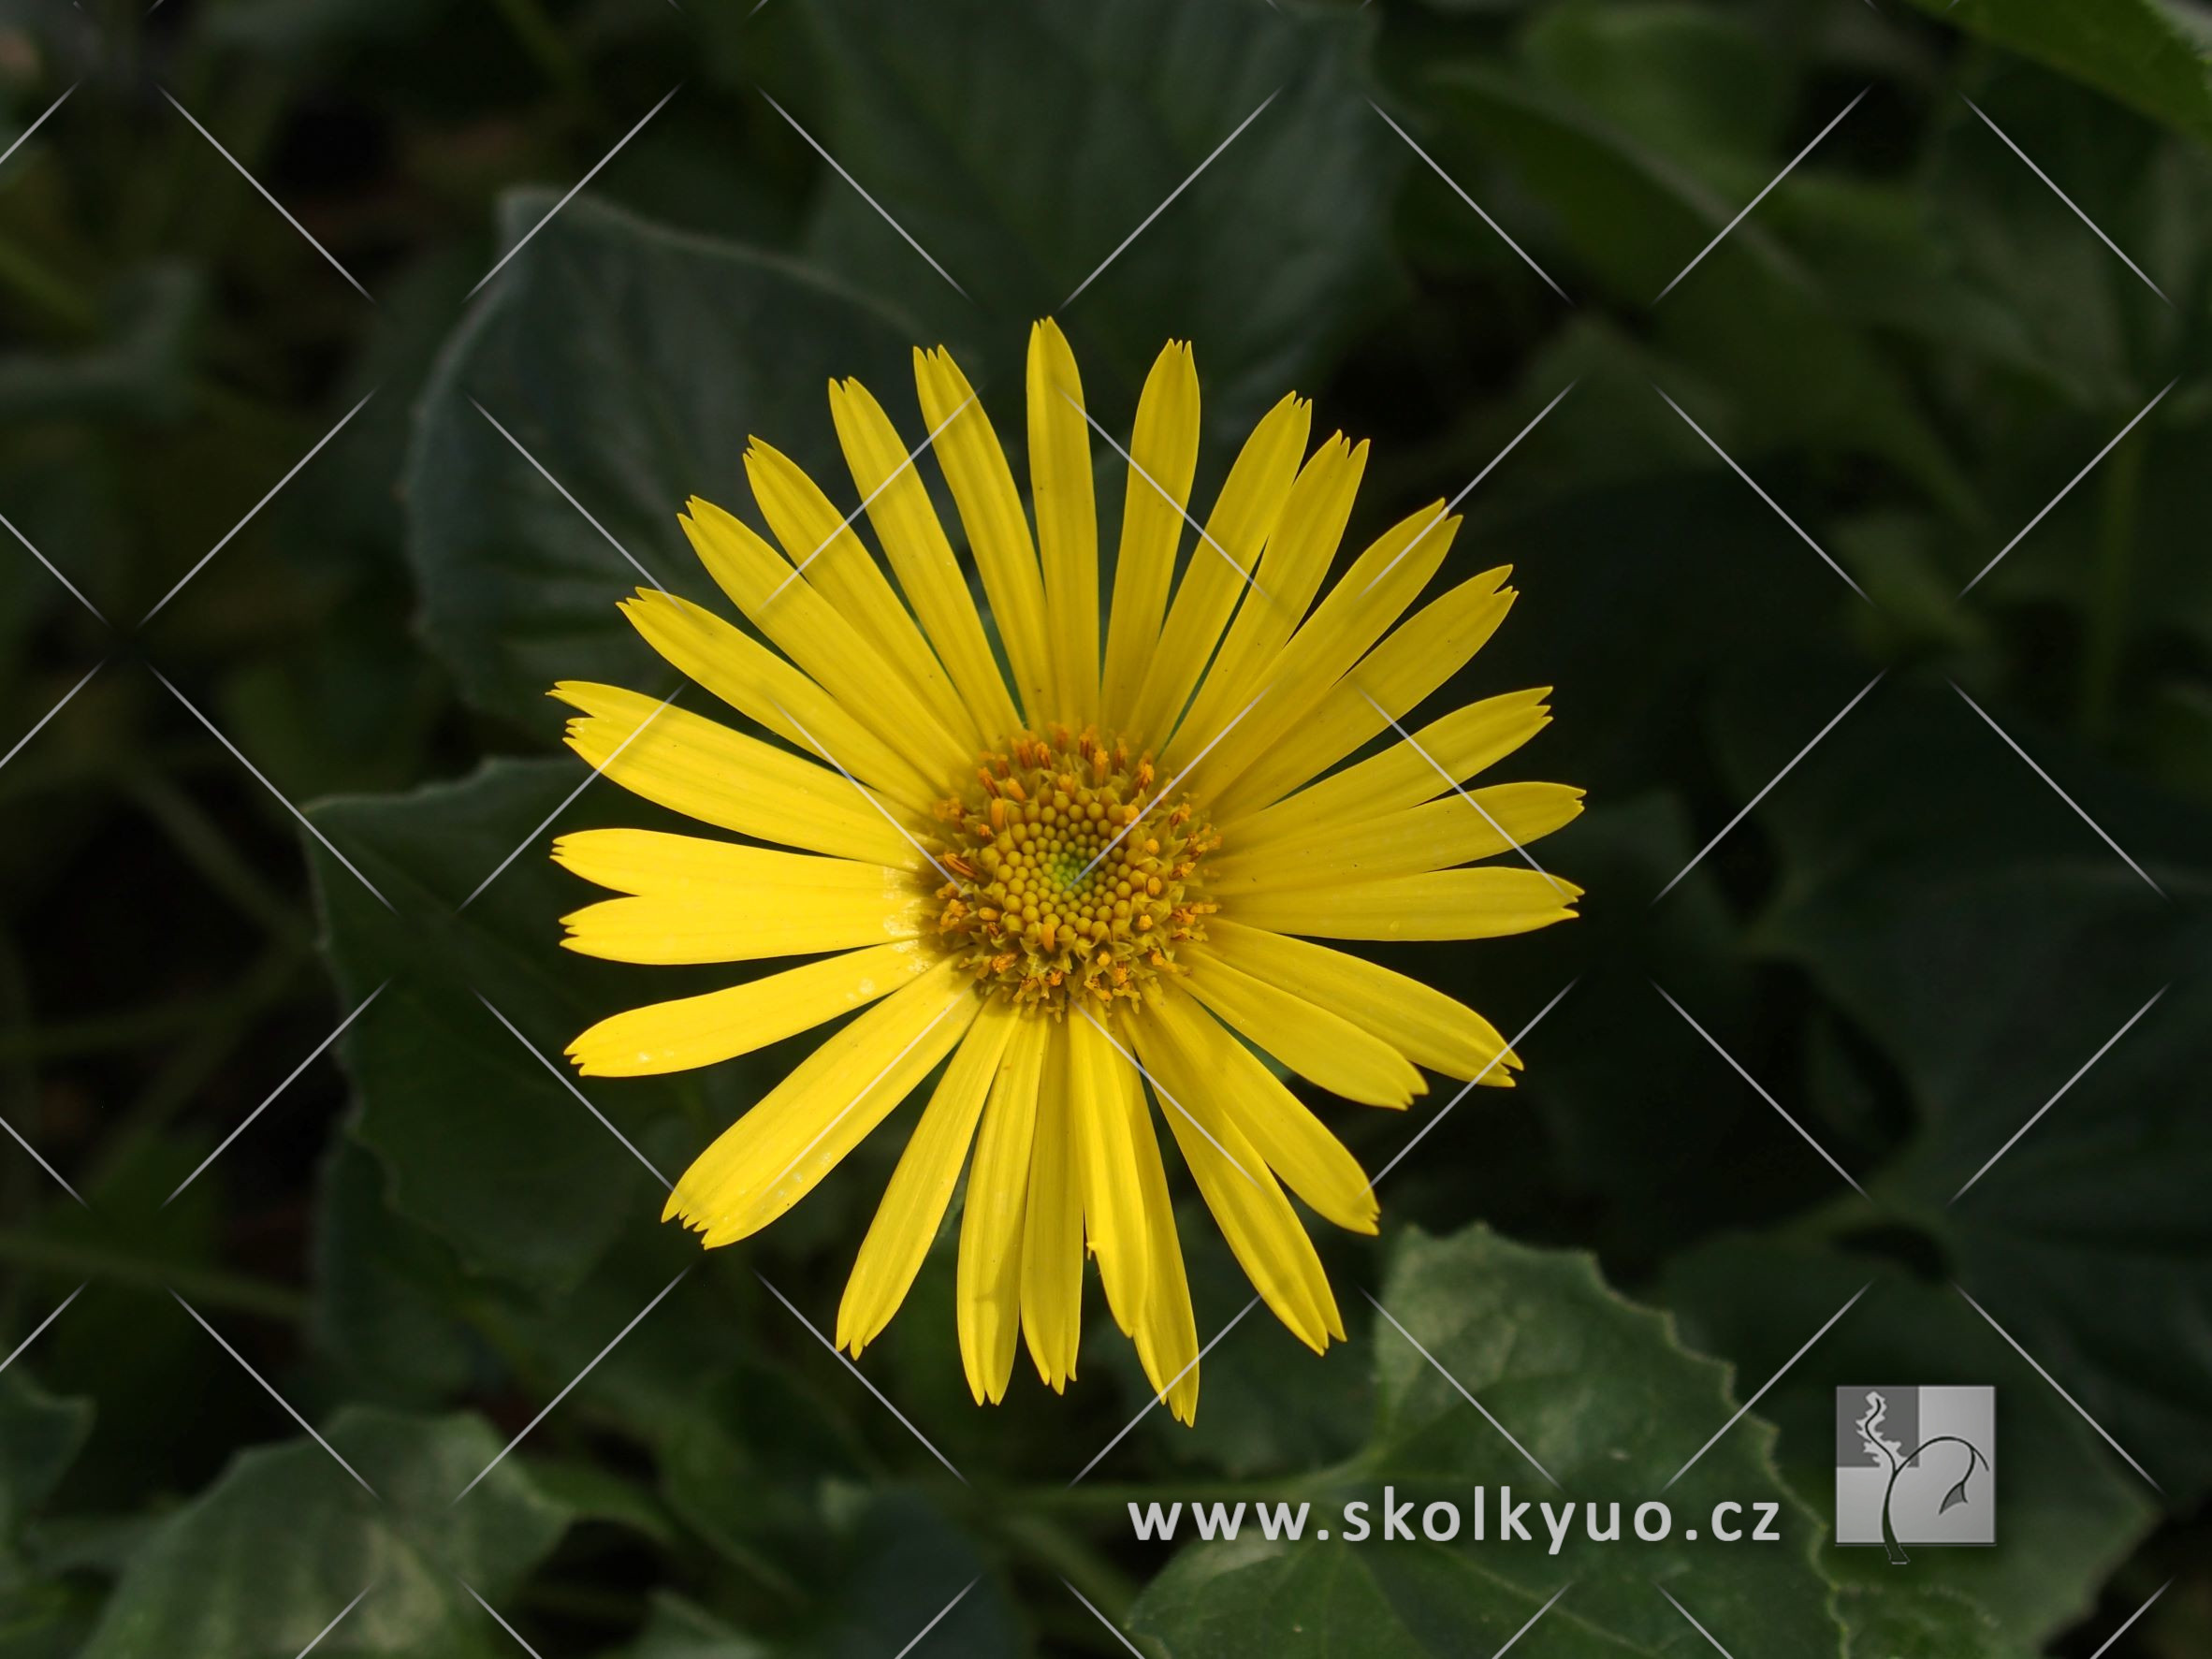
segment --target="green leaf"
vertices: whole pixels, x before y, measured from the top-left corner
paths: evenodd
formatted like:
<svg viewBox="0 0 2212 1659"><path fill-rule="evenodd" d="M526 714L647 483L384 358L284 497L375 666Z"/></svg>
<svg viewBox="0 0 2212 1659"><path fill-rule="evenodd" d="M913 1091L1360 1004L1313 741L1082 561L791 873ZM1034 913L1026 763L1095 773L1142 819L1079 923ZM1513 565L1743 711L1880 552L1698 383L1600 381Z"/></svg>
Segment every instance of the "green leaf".
<svg viewBox="0 0 2212 1659"><path fill-rule="evenodd" d="M1849 1659L2026 1659L2027 1651L2008 1644L1989 1614L1971 1598L1936 1585L1890 1583L1845 1586L1836 1602L1847 1628Z"/></svg>
<svg viewBox="0 0 2212 1659"><path fill-rule="evenodd" d="M555 1547L572 1519L569 1510L542 1492L517 1462L505 1461L457 1505L453 1498L501 1451L502 1438L475 1417L417 1418L356 1407L331 1420L326 1437L382 1494L371 1498L313 1441L298 1440L243 1452L212 1486L169 1517L132 1559L82 1653L82 1659L146 1659L185 1652L229 1654L240 1659L291 1659L357 1596L363 1598L343 1627L345 1652L475 1658L510 1654L514 1643L473 1600L470 1587L498 1607Z"/></svg>
<svg viewBox="0 0 2212 1659"><path fill-rule="evenodd" d="M51 1494L90 1434L95 1412L87 1401L51 1396L19 1371L0 1378L0 1585L9 1579L13 1542L26 1518Z"/></svg>
<svg viewBox="0 0 2212 1659"><path fill-rule="evenodd" d="M1947 22L2099 88L2157 120L2204 139L2212 139L2212 82L2202 23L2190 24L2186 12L2169 0L2103 0L2095 6L2075 6L2065 0L1961 0L1954 8L1943 0L1914 0L1924 10L1943 17Z"/></svg>
<svg viewBox="0 0 2212 1659"><path fill-rule="evenodd" d="M559 726L546 690L562 677L666 685L670 675L619 617L616 603L642 582L706 602L713 590L675 521L693 493L736 510L744 495L741 453L755 432L810 468L834 496L841 474L822 390L829 376L861 376L895 412L910 406L911 327L803 266L773 255L664 229L586 199L571 203L496 277L478 309L451 339L426 389L405 476L410 551L422 589L426 639L473 704L547 735ZM505 239L514 242L544 215L551 201L529 193L504 202ZM480 403L582 507L570 504L470 401Z"/></svg>
<svg viewBox="0 0 2212 1659"><path fill-rule="evenodd" d="M1957 1277L2180 1503L2212 1486L2212 1363L2192 1338L2212 1317L2212 1217L2203 1201L2201 1171L2212 1162L2212 1130L2194 1083L2212 1063L2212 991L2202 976L2208 932L2198 906L2212 822L2098 762L1987 691L1977 700L2179 903L2159 895L1949 689L1903 683L1880 687L1760 808L1784 864L1781 895L1758 928L1759 944L1802 968L1895 1064L1923 1117L1914 1141L1872 1190L1940 1243ZM1722 755L1746 796L1855 689L1842 679L1804 674L1747 683L1723 706ZM2161 987L2173 988L2070 1087L2072 1079ZM2016 1361L2002 1379L2026 1389L2046 1386ZM2057 1103L2001 1157L1999 1151L2053 1099Z"/></svg>
<svg viewBox="0 0 2212 1659"><path fill-rule="evenodd" d="M1489 1488L1489 1542L1266 1542L1256 1537L1186 1547L1141 1597L1130 1622L1182 1659L1334 1652L1394 1656L1496 1652L1565 1583L1574 1585L1540 1625L1543 1652L1577 1657L1686 1652L1695 1635L1653 1586L1664 1583L1733 1652L1839 1655L1842 1640L1812 1558L1812 1519L1782 1487L1769 1457L1773 1433L1756 1419L1739 1422L1669 1488L1667 1481L1732 1415L1724 1366L1684 1350L1664 1317L1628 1302L1604 1285L1588 1257L1528 1249L1478 1228L1443 1240L1410 1231L1400 1239L1381 1305L1560 1481L1565 1499L1622 1505L1623 1542L1584 1542L1579 1521L1556 1557L1533 1509L1536 1543L1505 1543L1496 1535L1504 1486L1516 1501L1563 1498L1398 1331L1378 1320L1374 1338L1379 1404L1371 1443L1352 1463L1295 1496L1316 1500L1316 1522L1336 1526L1336 1503L1355 1496L1374 1503L1378 1535L1382 1491L1467 1506L1470 1483ZM1782 1542L1726 1546L1685 1537L1722 1499L1777 1504ZM1676 1520L1666 1542L1639 1543L1629 1530L1636 1506L1664 1493Z"/></svg>
<svg viewBox="0 0 2212 1659"><path fill-rule="evenodd" d="M1061 0L1012 9L983 0L915 7L895 0L808 8L823 38L827 84L801 89L834 100L816 130L825 147L974 299L964 300L842 180L824 174L812 245L839 269L913 308L944 338L981 345L979 384L1004 387L994 412L1002 436L1018 444L1022 420L1004 398L1020 386L1028 320L1059 313L1083 362L1087 403L1128 410L1150 365L1170 337L1192 340L1205 387L1208 439L1233 445L1261 412L1294 386L1312 392L1332 342L1394 281L1385 218L1405 152L1367 105L1366 60L1376 20L1351 9L1272 8L1228 0ZM1079 295L1074 292L1270 97L1274 101Z"/></svg>

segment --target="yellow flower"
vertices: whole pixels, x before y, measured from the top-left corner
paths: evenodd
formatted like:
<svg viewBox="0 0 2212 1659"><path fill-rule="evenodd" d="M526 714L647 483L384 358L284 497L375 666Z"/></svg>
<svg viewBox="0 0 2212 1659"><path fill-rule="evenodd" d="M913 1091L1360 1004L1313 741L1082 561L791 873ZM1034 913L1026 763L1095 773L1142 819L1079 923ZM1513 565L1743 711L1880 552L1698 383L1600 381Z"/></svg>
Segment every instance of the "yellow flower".
<svg viewBox="0 0 2212 1659"><path fill-rule="evenodd" d="M587 1075L631 1076L709 1066L865 1008L717 1139L677 1182L666 1208L714 1247L754 1234L795 1204L944 1061L861 1249L837 1316L837 1342L857 1356L899 1307L968 1166L957 1269L958 1342L977 1402L1003 1397L1019 1337L1055 1391L1075 1373L1086 1244L1113 1316L1180 1419L1194 1418L1199 1346L1154 1109L1241 1264L1276 1316L1317 1352L1345 1331L1317 1255L1284 1188L1338 1227L1373 1234L1378 1208L1361 1167L1258 1053L1326 1090L1369 1105L1403 1108L1427 1088L1419 1069L1503 1086L1520 1062L1484 1018L1425 984L1310 939L1467 939L1518 933L1566 919L1580 890L1521 863L1454 868L1532 842L1578 814L1581 791L1550 783L1495 784L1463 799L1451 784L1505 757L1549 722L1540 690L1464 706L1350 766L1339 765L1454 675L1500 624L1514 597L1503 567L1468 578L1399 622L1445 560L1459 522L1433 504L1383 532L1319 602L1368 454L1337 434L1308 454L1310 405L1286 396L1250 433L1174 581L1201 429L1192 351L1171 342L1141 393L1102 650L1092 453L1075 360L1052 322L1032 330L1026 383L1031 522L987 414L944 351L915 353L919 404L997 622L1010 683L906 444L860 385L830 386L836 431L894 582L810 477L756 438L746 472L780 554L734 516L695 498L681 524L717 584L775 649L683 598L642 589L621 608L661 656L783 742L777 745L618 687L563 682L570 747L622 787L748 842L632 829L561 836L554 858L618 895L565 917L569 949L630 963L712 963L806 954L815 960L722 990L620 1012L583 1032L567 1051Z"/></svg>

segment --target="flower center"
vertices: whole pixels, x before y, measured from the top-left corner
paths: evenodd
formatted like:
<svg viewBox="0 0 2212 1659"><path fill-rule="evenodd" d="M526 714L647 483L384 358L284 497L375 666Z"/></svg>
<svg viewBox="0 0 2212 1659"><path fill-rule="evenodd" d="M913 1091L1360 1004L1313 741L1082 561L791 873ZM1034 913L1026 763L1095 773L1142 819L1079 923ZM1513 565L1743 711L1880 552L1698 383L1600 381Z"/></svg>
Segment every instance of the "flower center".
<svg viewBox="0 0 2212 1659"><path fill-rule="evenodd" d="M1153 760L1088 728L1077 735L1055 724L1045 736L1016 734L1005 752L982 754L974 788L939 807L946 827L939 861L955 880L940 888L939 935L989 993L1058 1011L1077 994L1103 1006L1116 997L1139 997L1154 977L1174 973L1177 943L1204 937L1202 918L1218 908L1204 897L1199 866L1220 838L1187 799L1168 803L1153 793Z"/></svg>

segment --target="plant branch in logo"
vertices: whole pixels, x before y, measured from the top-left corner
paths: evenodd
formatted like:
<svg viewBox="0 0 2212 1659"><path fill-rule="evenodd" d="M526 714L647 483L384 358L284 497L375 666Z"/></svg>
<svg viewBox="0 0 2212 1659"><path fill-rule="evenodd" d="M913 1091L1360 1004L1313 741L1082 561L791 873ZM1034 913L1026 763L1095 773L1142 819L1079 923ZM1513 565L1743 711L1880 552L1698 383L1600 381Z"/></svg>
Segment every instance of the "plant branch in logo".
<svg viewBox="0 0 2212 1659"><path fill-rule="evenodd" d="M1867 1455L1889 1472L1881 1495L1879 1513L1881 1540L1892 1565L1908 1564L1909 1559L1896 1527L1894 1507L1899 1481L1909 1469L1921 1469L1923 1457L1942 1448L1958 1448L1966 1453L1964 1467L1957 1479L1945 1492L1935 1511L1938 1516L1970 1501L1970 1489L1976 1472L1991 1472L1990 1461L1983 1449L1962 1434L1948 1433L1930 1435L1907 1449L1903 1438L1886 1433L1891 1400L1883 1390L1869 1390L1864 1392L1864 1411L1852 1424ZM1946 1466L1954 1454L1943 1453Z"/></svg>

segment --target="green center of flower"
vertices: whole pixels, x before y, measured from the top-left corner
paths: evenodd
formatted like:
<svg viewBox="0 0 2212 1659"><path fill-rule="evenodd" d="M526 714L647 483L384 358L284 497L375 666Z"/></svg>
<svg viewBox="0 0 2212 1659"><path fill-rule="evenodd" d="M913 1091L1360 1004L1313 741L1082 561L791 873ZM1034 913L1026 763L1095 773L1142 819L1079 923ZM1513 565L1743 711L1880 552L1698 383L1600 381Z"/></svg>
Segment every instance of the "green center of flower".
<svg viewBox="0 0 2212 1659"><path fill-rule="evenodd" d="M1003 752L982 755L974 788L939 808L946 828L939 861L954 880L939 889L939 934L980 983L1017 1003L1041 1005L1057 1012L1077 994L1103 1006L1116 997L1138 997L1155 976L1174 973L1177 943L1203 937L1203 917L1218 908L1203 896L1199 866L1220 839L1187 799L1167 803L1153 793L1155 770L1149 755L1131 756L1126 743L1055 726L1043 737L1019 733Z"/></svg>

